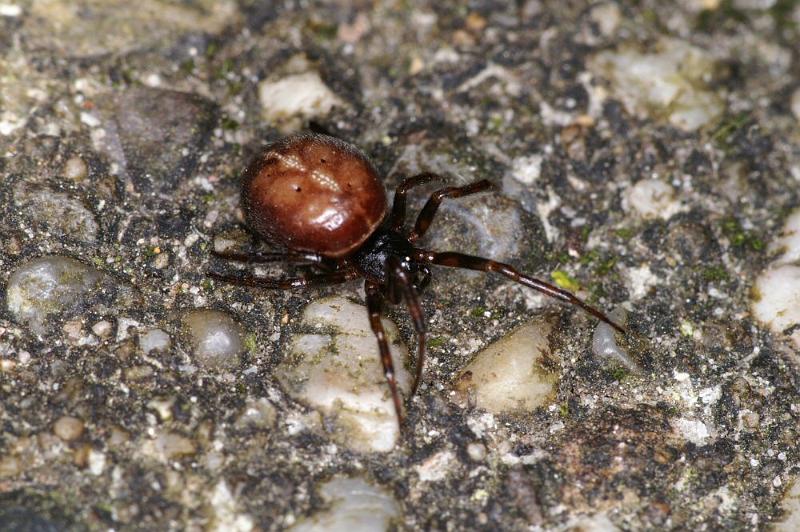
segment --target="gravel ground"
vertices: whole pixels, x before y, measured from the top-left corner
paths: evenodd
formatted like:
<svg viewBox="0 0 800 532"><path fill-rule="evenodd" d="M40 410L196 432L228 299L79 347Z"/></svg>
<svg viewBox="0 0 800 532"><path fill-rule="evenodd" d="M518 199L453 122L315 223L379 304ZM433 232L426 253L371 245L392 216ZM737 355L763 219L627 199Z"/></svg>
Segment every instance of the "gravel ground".
<svg viewBox="0 0 800 532"><path fill-rule="evenodd" d="M0 0L0 530L601 530L797 530L800 525L800 50L800 2L793 0L422 2L202 0ZM214 249L267 249L245 231L237 201L241 168L270 141L311 127L356 144L373 159L390 194L404 174L437 171L452 185L490 178L497 190L446 203L421 246L489 255L558 284L627 322L628 335L617 335L575 308L554 302L499 277L438 269L422 301L429 325L429 357L421 390L407 405L408 427L398 432L365 313L362 282L297 292L257 290L211 281L206 272L241 269L212 256ZM416 341L408 315L401 307L388 309L385 322L397 364L411 370ZM419 209L434 185L415 191L409 207ZM261 275L280 275L284 266L256 268Z"/></svg>

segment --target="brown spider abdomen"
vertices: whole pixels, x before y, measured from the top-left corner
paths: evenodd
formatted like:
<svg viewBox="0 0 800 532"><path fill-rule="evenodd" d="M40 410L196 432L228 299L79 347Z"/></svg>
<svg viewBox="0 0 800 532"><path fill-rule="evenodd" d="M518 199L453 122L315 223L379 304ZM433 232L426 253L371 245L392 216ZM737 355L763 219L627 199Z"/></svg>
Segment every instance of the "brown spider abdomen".
<svg viewBox="0 0 800 532"><path fill-rule="evenodd" d="M311 252L334 258L345 256L364 243L380 224L387 210L385 193L376 171L366 156L353 146L332 137L316 134L302 134L288 137L270 145L244 171L242 189L242 204L248 225L260 237L268 241L282 244L294 250Z"/></svg>

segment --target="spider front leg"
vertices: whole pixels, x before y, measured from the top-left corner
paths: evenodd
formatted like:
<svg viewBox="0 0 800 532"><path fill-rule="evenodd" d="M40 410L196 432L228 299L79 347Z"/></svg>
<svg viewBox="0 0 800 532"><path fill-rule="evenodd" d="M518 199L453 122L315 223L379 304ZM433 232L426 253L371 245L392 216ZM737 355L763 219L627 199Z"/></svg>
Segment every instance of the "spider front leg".
<svg viewBox="0 0 800 532"><path fill-rule="evenodd" d="M438 190L431 195L418 216L413 229L408 236L409 241L413 242L424 235L430 226L437 212L440 205L444 198L455 198L462 197L478 193L489 189L494 186L489 180L481 180L465 186L459 187L449 187Z"/></svg>
<svg viewBox="0 0 800 532"><path fill-rule="evenodd" d="M510 265L485 258L473 256L455 252L434 252L422 250L416 250L415 257L418 261L444 266L489 272L496 272L520 284L527 286L547 295L579 307L624 334L626 330L612 320L601 311L589 305L569 292L539 279L523 274Z"/></svg>
<svg viewBox="0 0 800 532"><path fill-rule="evenodd" d="M437 174L426 172L404 179L395 192L392 209L390 217L390 227L394 230L398 231L402 229L405 221L406 209L406 198L408 191L412 188L437 180L442 180L443 178Z"/></svg>
<svg viewBox="0 0 800 532"><path fill-rule="evenodd" d="M365 281L366 300L370 324L373 332L377 339L385 377L391 393L400 429L402 431L404 417L396 378L392 359L384 329L381 320L381 312L383 303L383 299L380 293L379 285L370 281Z"/></svg>
<svg viewBox="0 0 800 532"><path fill-rule="evenodd" d="M424 314L414 282L408 271L403 268L399 258L392 256L388 261L388 276L390 280L389 292L395 292L395 282L400 289L400 294L405 302L413 323L418 342L415 377L409 398L414 396L420 384L425 360L427 327Z"/></svg>

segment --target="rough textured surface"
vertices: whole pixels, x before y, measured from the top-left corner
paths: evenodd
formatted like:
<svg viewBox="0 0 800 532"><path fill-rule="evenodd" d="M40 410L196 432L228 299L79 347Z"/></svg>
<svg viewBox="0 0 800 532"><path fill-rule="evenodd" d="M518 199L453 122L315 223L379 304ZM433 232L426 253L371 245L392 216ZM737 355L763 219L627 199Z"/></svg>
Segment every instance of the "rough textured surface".
<svg viewBox="0 0 800 532"><path fill-rule="evenodd" d="M800 8L796 0L567 1L363 2L4 0L0 13L0 529L73 530L279 530L325 512L331 479L360 479L398 505L398 528L417 529L758 529L798 520L800 389L797 318L780 315L786 284L771 289L772 272L800 268L791 234L800 200ZM289 357L307 305L327 296L363 302L359 283L293 293L231 287L209 281L207 269L245 268L211 257L216 242L247 250L254 244L238 223L238 176L254 154L283 133L311 126L356 144L371 156L390 194L402 175L435 170L454 185L488 177L498 190L446 204L421 246L487 253L570 288L602 308L625 307L631 334L615 339L642 371L633 372L591 352L596 320L498 278L437 269L422 302L429 322L430 353L423 386L408 406L408 432L386 453L353 450L337 440L336 412L292 396L276 374ZM459 399L456 379L478 353L543 312L556 317L548 338L554 394L546 404L526 411L490 413ZM197 364L182 318L198 308L224 312L240 330L241 350L222 367ZM22 283L18 273L54 255L69 266L43 284ZM412 355L414 332L402 308L388 313ZM364 342L359 363L379 365L375 349ZM438 183L410 195L412 211ZM263 275L280 275L281 264L255 267Z"/></svg>

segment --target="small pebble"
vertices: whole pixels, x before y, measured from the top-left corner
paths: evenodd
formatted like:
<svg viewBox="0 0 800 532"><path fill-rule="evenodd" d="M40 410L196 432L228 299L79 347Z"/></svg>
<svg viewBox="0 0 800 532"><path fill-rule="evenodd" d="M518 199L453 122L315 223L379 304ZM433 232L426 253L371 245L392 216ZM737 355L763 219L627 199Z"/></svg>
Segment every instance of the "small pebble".
<svg viewBox="0 0 800 532"><path fill-rule="evenodd" d="M139 336L139 346L144 354L149 354L152 352L164 352L168 351L171 345L171 337L164 331L155 327L155 329L151 329Z"/></svg>
<svg viewBox="0 0 800 532"><path fill-rule="evenodd" d="M92 242L96 240L99 228L95 215L78 199L70 195L47 188L41 188L30 186L26 183L22 183L14 188L14 201L34 223L44 223L49 231L60 236L85 242Z"/></svg>
<svg viewBox="0 0 800 532"><path fill-rule="evenodd" d="M493 413L512 413L529 412L540 406L544 405L554 397L558 375L541 364L552 354L548 339L553 326L552 318L539 317L533 320L492 344L476 355L457 380L456 389L474 402L477 407Z"/></svg>
<svg viewBox="0 0 800 532"><path fill-rule="evenodd" d="M212 511L210 527L205 530L217 532L249 532L254 529L254 525L252 517L242 512L240 503L238 502L225 481L220 481L215 486L209 497L210 508Z"/></svg>
<svg viewBox="0 0 800 532"><path fill-rule="evenodd" d="M88 454L87 463L88 468L90 473L95 476L98 476L102 474L105 468L106 460L105 454L100 451L93 449L91 449Z"/></svg>
<svg viewBox="0 0 800 532"><path fill-rule="evenodd" d="M278 368L278 377L290 396L319 410L323 415L332 417L336 426L334 437L342 444L355 450L385 452L393 449L399 434L398 425L393 405L380 360L377 342L369 324L366 308L341 297L334 297L311 302L304 311L300 327L319 333L294 335L290 354ZM387 320L382 320L390 345L399 391L408 391L410 378L404 367L408 352L399 339L397 328Z"/></svg>
<svg viewBox="0 0 800 532"><path fill-rule="evenodd" d="M644 179L633 185L628 191L626 198L628 207L631 208L643 218L655 218L660 217L666 220L681 210L681 204L676 200L674 190L669 184L657 179Z"/></svg>
<svg viewBox="0 0 800 532"><path fill-rule="evenodd" d="M318 512L310 517L300 521L290 528L290 532L371 532L388 530L391 522L400 517L400 506L393 496L386 490L372 485L359 478L335 478L320 486L320 494L327 503L327 508Z"/></svg>
<svg viewBox="0 0 800 532"><path fill-rule="evenodd" d="M783 336L784 331L791 331L790 337L796 348L800 348L800 329L793 327L800 322L800 266L787 265L771 266L761 274L756 280L754 292L756 296L753 305L754 314L757 319L768 326L778 337Z"/></svg>
<svg viewBox="0 0 800 532"><path fill-rule="evenodd" d="M792 112L797 120L800 121L800 87L793 92L791 100L791 108Z"/></svg>
<svg viewBox="0 0 800 532"><path fill-rule="evenodd" d="M277 412L275 408L268 399L262 397L257 399L249 398L241 412L236 424L240 427L268 428L274 425L277 417Z"/></svg>
<svg viewBox="0 0 800 532"><path fill-rule="evenodd" d="M221 311L202 309L187 312L183 318L184 329L187 333L196 362L208 368L232 368L238 366L240 356L244 351L242 327L229 315Z"/></svg>
<svg viewBox="0 0 800 532"><path fill-rule="evenodd" d="M682 437L698 446L703 446L708 443L711 436L708 425L698 420L685 417L681 417L670 421L671 425Z"/></svg>
<svg viewBox="0 0 800 532"><path fill-rule="evenodd" d="M193 455L196 451L195 443L190 439L175 432L159 431L154 439L148 439L140 445L140 449L143 454L162 462L178 459L185 456Z"/></svg>
<svg viewBox="0 0 800 532"><path fill-rule="evenodd" d="M795 532L800 529L800 477L796 477L790 481L790 486L784 495L781 504L783 512L778 521L774 523L772 528L773 532Z"/></svg>
<svg viewBox="0 0 800 532"><path fill-rule="evenodd" d="M534 185L541 175L541 168L543 161L543 157L540 153L528 156L516 157L512 162L511 174L514 179L525 185L530 186Z"/></svg>
<svg viewBox="0 0 800 532"><path fill-rule="evenodd" d="M421 482L435 482L445 479L452 468L453 468L456 457L454 453L450 451L441 451L429 457L414 468Z"/></svg>
<svg viewBox="0 0 800 532"><path fill-rule="evenodd" d="M113 329L113 325L109 321L105 320L101 320L92 326L92 332L96 335L101 338L108 338L111 334Z"/></svg>
<svg viewBox="0 0 800 532"><path fill-rule="evenodd" d="M83 422L77 418L69 416L63 416L54 423L53 432L60 438L65 441L72 441L77 439L82 435L84 428Z"/></svg>
<svg viewBox="0 0 800 532"><path fill-rule="evenodd" d="M620 530L610 519L607 514L601 513L590 515L581 515L571 518L565 525L562 530L578 532L617 532Z"/></svg>
<svg viewBox="0 0 800 532"><path fill-rule="evenodd" d="M467 454L469 455L470 459L476 462L479 462L484 460L486 456L486 448L484 444L477 442L472 442L467 445Z"/></svg>
<svg viewBox="0 0 800 532"><path fill-rule="evenodd" d="M777 239L770 246L770 252L778 254L756 280L753 292L754 296L752 307L754 316L761 322L767 325L776 336L783 337L788 332L788 339L800 350L800 311L800 209L796 209L787 219Z"/></svg>
<svg viewBox="0 0 800 532"><path fill-rule="evenodd" d="M310 71L298 74L290 75L280 79L262 81L258 88L259 99L262 106L262 115L268 122L280 126L286 132L296 129L306 120L327 115L334 106L339 106L343 104L342 100L328 88L317 72Z"/></svg>
<svg viewBox="0 0 800 532"><path fill-rule="evenodd" d="M28 262L17 268L8 280L7 297L7 307L16 321L27 324L34 333L43 334L47 328L47 319L52 316L64 316L75 313L87 304L102 277L101 273L92 267L69 257L55 256L45 256Z"/></svg>
<svg viewBox="0 0 800 532"><path fill-rule="evenodd" d="M598 359L613 360L625 367L627 370L633 373L641 373L642 371L638 364L632 359L625 350L618 345L616 337L616 331L611 326L604 322L599 321L593 334L592 343L592 352ZM624 326L627 320L625 311L620 307L608 313L608 316L618 324Z"/></svg>
<svg viewBox="0 0 800 532"><path fill-rule="evenodd" d="M22 470L23 466L19 458L15 456L2 456L0 459L0 479L14 477L18 475Z"/></svg>
<svg viewBox="0 0 800 532"><path fill-rule="evenodd" d="M82 158L78 156L74 156L66 161L63 172L65 177L74 181L81 181L88 176L88 166Z"/></svg>

